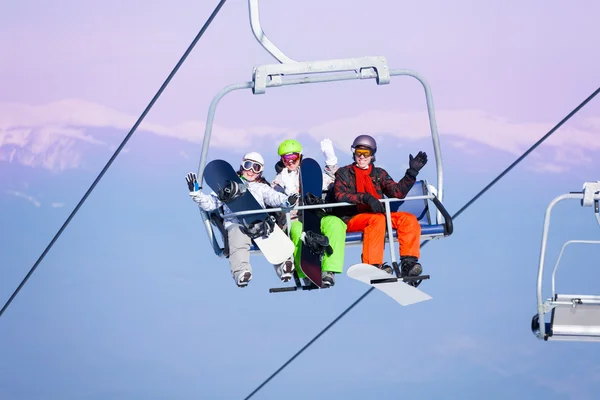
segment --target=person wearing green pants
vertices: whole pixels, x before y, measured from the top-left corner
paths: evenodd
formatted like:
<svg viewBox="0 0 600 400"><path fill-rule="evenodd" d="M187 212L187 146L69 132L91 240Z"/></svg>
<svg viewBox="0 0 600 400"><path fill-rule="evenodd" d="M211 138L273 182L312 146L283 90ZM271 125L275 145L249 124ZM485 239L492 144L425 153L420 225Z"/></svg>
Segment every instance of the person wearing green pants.
<svg viewBox="0 0 600 400"><path fill-rule="evenodd" d="M326 236L333 251L331 255L325 253L322 260L322 277L324 285L333 286L335 282L335 273L343 273L346 232L346 225L339 217L332 215L326 215L321 220L321 233ZM297 140L289 139L282 142L278 148L278 153L281 158L276 167L278 174L271 183L274 188L288 195L300 193L299 168L302 157L302 146ZM323 175L323 190L330 190L333 186L337 165L337 161L331 140L325 138L321 143L321 149L326 159L326 163ZM297 211L292 211L291 218L290 236L295 245L294 260L295 265L300 265L302 224L298 219ZM305 285L309 283L304 273L298 268L298 277L304 279Z"/></svg>

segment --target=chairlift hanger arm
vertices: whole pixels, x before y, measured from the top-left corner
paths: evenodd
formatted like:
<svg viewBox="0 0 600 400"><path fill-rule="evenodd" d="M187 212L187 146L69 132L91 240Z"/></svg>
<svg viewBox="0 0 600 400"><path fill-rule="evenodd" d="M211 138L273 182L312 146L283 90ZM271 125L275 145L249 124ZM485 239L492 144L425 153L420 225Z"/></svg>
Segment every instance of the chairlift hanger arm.
<svg viewBox="0 0 600 400"><path fill-rule="evenodd" d="M264 49L268 51L271 55L281 63L295 63L296 61L290 58L281 51L276 45L272 43L263 31L260 21L258 0L248 0L250 23L254 36Z"/></svg>

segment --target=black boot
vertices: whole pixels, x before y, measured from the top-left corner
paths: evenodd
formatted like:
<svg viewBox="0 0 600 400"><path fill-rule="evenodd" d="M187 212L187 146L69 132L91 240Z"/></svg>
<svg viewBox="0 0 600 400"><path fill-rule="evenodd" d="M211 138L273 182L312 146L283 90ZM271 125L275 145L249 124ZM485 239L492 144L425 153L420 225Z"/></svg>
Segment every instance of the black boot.
<svg viewBox="0 0 600 400"><path fill-rule="evenodd" d="M390 274L393 274L393 270L391 266L390 266L384 262L383 264L371 264L378 268Z"/></svg>
<svg viewBox="0 0 600 400"><path fill-rule="evenodd" d="M391 266L387 265L385 262L382 264L370 264L390 274L394 274L394 272ZM364 264L365 263L362 253L361 255L361 260Z"/></svg>
<svg viewBox="0 0 600 400"><path fill-rule="evenodd" d="M417 258L413 256L402 256L401 259L401 276L417 276L421 275L422 271L422 267Z"/></svg>

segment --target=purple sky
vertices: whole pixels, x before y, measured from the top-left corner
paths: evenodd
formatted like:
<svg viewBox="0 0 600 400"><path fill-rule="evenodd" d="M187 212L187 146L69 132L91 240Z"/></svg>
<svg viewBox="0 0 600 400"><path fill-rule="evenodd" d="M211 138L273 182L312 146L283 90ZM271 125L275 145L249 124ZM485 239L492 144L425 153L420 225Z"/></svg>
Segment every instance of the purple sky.
<svg viewBox="0 0 600 400"><path fill-rule="evenodd" d="M453 1L357 3L310 0L301 3L261 0L261 20L268 36L296 61L374 55L387 56L390 67L414 69L427 79L432 88L445 155L470 162L463 154L474 154L485 160L487 148L497 164L500 149L514 159L600 85L600 57L597 52L599 3L595 1ZM116 139L129 130L207 18L218 1L124 1L84 2L71 0L41 1L22 0L3 4L0 14L0 169L9 162L53 171L57 184L38 197L47 176L28 169L19 185L0 184L7 219L17 227L11 238L24 249L6 254L7 294L63 221L58 216L70 211L96 171L85 170L75 185L63 170L103 165ZM56 249L31 288L60 291L60 286L44 279L68 277L99 313L106 286L116 296L100 321L108 336L135 323L126 316L137 314L125 280L115 282L114 273L146 278L136 284L148 288L147 300L156 299L153 290L166 290L174 305L161 315L171 314L173 324L195 322L201 305L227 293L232 283L215 269L198 270L198 255L180 254L180 247L196 247L198 228L188 223L198 215L186 195L183 180L173 182L174 170L197 168L197 154L186 154L186 141L201 143L207 109L212 98L223 86L250 80L253 65L276 62L258 45L250 30L246 0L229 0L137 132L131 144L152 177L127 169L128 161L118 160L121 170L111 170L73 224L86 235L70 234ZM471 333L465 314L445 322L453 333L428 351L433 360L413 354L425 380L428 370L478 373L478 364L520 383L519 370L536 371L536 356L544 355L547 367L565 359L571 372L597 358L583 347L549 347L534 341L527 326L533 299L533 283L543 209L554 195L582 187L584 171L596 171L600 149L600 98L596 98L528 160L529 171L558 174L556 179L539 191L522 189L535 186L536 178L517 170L518 181L504 181L466 214L453 237L431 246L423 257L437 267L431 288L437 290L431 310L444 319L468 300L472 289L488 302L474 305L474 313L486 313L491 306L513 336L497 339L488 324ZM341 159L355 134L367 130L398 139L398 146L427 136L422 88L407 78L394 78L390 87L377 87L373 81L279 88L253 98L248 92L228 95L218 109L213 146L244 152L257 137L269 144L304 131L316 140L331 136ZM360 329L395 340L395 329L408 329L435 339L436 323L412 308L395 309L384 297L374 295L333 334L353 346ZM45 292L22 292L5 340L19 359L18 350L34 343L43 351L53 348L50 341L22 338L12 332L46 333L26 328L41 326L63 339L60 327L40 325L30 308L45 318L54 311L42 308ZM278 343L267 359L277 366L367 288L344 280L328 309L289 343ZM356 352L344 352L322 362L335 368L349 367L357 356L367 363L380 363L389 375L397 365L397 354L381 350L379 359L372 358L370 343ZM489 288L496 296L515 284L516 297L505 304L486 296L484 286L461 283L448 267L464 260L464 253L484 263L468 263L475 282L495 282ZM237 293L211 311L222 318L235 312L239 300L246 306L281 307L257 287L250 295ZM446 187L446 196L456 205L494 173L487 164L466 177L450 176L466 190ZM116 195L120 197L114 231L130 240L137 238L150 250L141 256L137 248L120 249L113 243L107 218ZM546 370L537 374L538 384L577 397L579 376L568 375L558 379ZM214 348L197 343L191 351L175 334L173 342L182 345L181 353L163 354L160 361L170 356L175 366L184 358L191 367ZM150 170L172 160L158 159L164 140L143 140L151 134L177 138L172 147L180 146L177 168ZM478 233L480 213L499 225L502 241L491 242ZM524 194L523 216L503 207L509 189ZM246 329L260 339L265 325L255 319L279 320L254 310ZM73 239L81 240L81 264L60 261ZM270 363L244 379L243 393L274 369ZM141 189L129 186L133 181L145 189L152 183L164 189L157 198L140 200ZM132 365L141 358L124 343L113 351ZM32 239L16 215L24 215L40 225ZM66 323L94 328L95 316L82 313L88 320L64 317ZM382 160L398 171L408 159L404 148L401 157ZM188 287L166 287L178 270ZM312 359L300 358L285 375L286 380ZM282 374L265 390L290 388ZM22 365L23 372L37 361L35 347ZM158 337L139 352L147 356L164 337ZM590 394L597 381L593 368L586 374ZM164 326L150 314L136 329L146 330L151 320ZM213 347L236 353L229 343L220 342ZM205 340L194 335L203 329L200 325L187 331L194 340ZM374 310L379 311L370 324L360 325ZM195 296L198 305L172 295ZM93 296L86 293L86 285L98 284ZM513 305L528 302L517 317ZM328 346L325 336L311 351ZM527 281L513 282L527 268ZM123 321L117 320L112 310L123 310ZM518 249L518 263L507 250ZM181 304L187 302L189 315L181 313ZM154 143L154 149L142 149L141 143ZM254 355L242 361L252 367ZM53 210L38 217L48 204ZM70 369L81 364L67 359ZM302 301L316 302L314 297L301 297ZM268 333L280 340L280 330ZM224 321L235 328L236 319ZM206 287L212 277L216 287ZM590 355L583 362L577 354ZM196 375L187 382L201 382ZM148 265L163 272L148 271ZM453 369L467 364L471 369Z"/></svg>
<svg viewBox="0 0 600 400"><path fill-rule="evenodd" d="M593 16L600 14L600 5L592 1L581 1L576 8L559 1L491 4L472 1L412 3L381 2L368 13L339 1L306 1L292 11L287 3L261 0L261 20L267 35L291 57L298 60L385 55L391 68L415 69L432 85L440 135L455 135L451 145L465 146L472 140L515 154L523 151L596 88L600 79L597 54L591 50L600 31ZM41 152L47 151L38 138L40 128L45 132L42 142L48 144L63 136L82 138L68 126L106 126L128 131L191 41L214 5L189 1L166 2L108 1L99 6L90 3L62 0L51 4L23 1L5 6L0 19L0 44L5 56L0 68L0 159L11 160L2 144L18 143ZM390 87L377 87L373 81L279 88L253 98L248 92L231 94L220 105L215 123L241 146L260 134L278 140L302 130L310 132L316 140L329 135L339 149L347 150L351 137L367 129L404 137L427 137L422 88L412 78L394 78ZM228 2L147 117L144 126L148 130L200 142L209 101L226 84L248 81L254 64L275 62L251 36L246 1ZM600 104L596 99L568 123L569 133L554 136L547 144L556 146L561 154L539 170L563 171L555 162L566 159L564 153L586 160L585 150L598 150L600 141L591 139L600 129ZM25 140L23 128L37 130ZM26 105L43 106L35 111ZM383 113L375 119L369 112ZM220 146L231 146L226 139ZM68 160L62 165L77 165ZM103 141L96 137L84 140Z"/></svg>

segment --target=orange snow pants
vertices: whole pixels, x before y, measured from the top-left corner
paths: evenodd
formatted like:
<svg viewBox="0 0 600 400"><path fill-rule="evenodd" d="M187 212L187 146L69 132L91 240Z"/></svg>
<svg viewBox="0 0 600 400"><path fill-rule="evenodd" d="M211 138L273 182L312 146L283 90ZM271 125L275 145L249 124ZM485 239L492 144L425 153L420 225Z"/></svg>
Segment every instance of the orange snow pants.
<svg viewBox="0 0 600 400"><path fill-rule="evenodd" d="M362 262L369 264L383 264L386 235L386 218L385 214L375 213L361 213L353 217L348 221L347 228L347 232L355 232L362 231L363 235ZM392 226L397 232L400 256L413 256L418 259L420 256L420 242L421 228L417 219L413 214L404 212L391 212L391 218Z"/></svg>

